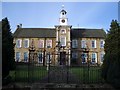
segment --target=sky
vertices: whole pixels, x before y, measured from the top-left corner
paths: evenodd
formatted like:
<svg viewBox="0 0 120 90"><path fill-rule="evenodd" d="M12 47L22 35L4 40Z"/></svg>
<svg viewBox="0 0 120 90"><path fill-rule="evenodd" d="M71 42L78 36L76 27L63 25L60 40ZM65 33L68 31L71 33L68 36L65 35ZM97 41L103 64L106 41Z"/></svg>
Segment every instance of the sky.
<svg viewBox="0 0 120 90"><path fill-rule="evenodd" d="M54 28L55 25L59 25L59 22L60 12L62 9L62 5L64 5L64 8L67 12L68 23L70 26L71 24L73 28L92 28L99 29L103 28L105 31L109 29L110 27L111 20L114 19L118 20L118 2L2 2L2 19L6 17L8 18L11 28L12 32L16 31L17 25L21 23L23 28Z"/></svg>

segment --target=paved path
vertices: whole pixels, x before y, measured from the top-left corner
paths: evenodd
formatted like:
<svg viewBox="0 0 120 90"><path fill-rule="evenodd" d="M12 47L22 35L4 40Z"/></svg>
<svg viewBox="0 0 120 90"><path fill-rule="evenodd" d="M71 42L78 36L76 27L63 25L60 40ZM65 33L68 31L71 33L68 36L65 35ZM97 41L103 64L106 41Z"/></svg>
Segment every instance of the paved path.
<svg viewBox="0 0 120 90"><path fill-rule="evenodd" d="M41 82L43 82L43 83L47 81L47 83L49 79L49 83L78 83L79 82L80 83L79 79L76 78L73 74L69 72L66 66L59 66L52 68L52 66L47 77L42 80Z"/></svg>
<svg viewBox="0 0 120 90"><path fill-rule="evenodd" d="M28 83L24 84L26 83L10 83L9 85L2 87L2 90L54 90L59 89L60 90L64 90L68 88L70 90L70 89L75 90L73 89L82 90L90 90L88 89L93 90L117 90L115 88L110 85L105 83L103 84L62 84L48 83L31 83L33 84Z"/></svg>

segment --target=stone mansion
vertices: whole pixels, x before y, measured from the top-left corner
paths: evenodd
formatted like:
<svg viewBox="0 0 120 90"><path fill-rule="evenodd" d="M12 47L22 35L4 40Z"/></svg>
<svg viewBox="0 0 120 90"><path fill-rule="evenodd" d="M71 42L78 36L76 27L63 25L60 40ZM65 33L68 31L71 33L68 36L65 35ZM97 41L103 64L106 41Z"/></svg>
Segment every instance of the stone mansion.
<svg viewBox="0 0 120 90"><path fill-rule="evenodd" d="M90 64L102 64L103 62L103 57L105 53L104 50L104 46L106 34L104 30L102 29L98 29L80 28L72 28L72 25L68 25L68 19L66 15L67 14L66 10L62 9L60 12L59 25L55 25L55 27L53 28L24 28L23 29L22 24L18 25L16 30L13 35L14 36L15 50L15 61L18 62L29 62L29 52L30 54L29 47L30 49L31 45L34 45L36 55L36 59L34 59L34 62L38 63L41 65L45 65L48 63L50 63L52 65L79 65L88 63L89 60Z"/></svg>

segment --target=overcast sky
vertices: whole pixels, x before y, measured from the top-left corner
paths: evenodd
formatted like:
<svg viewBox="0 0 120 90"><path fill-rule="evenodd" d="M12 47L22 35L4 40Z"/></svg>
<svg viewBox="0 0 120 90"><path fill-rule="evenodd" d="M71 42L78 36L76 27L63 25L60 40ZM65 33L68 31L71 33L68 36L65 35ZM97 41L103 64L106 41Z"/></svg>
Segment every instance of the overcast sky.
<svg viewBox="0 0 120 90"><path fill-rule="evenodd" d="M25 28L39 28L54 27L54 25L59 25L59 22L60 12L62 8L62 5L64 5L64 8L67 12L68 21L69 25L72 25L72 27L89 28L102 28L105 30L109 29L110 24L113 18L114 19L118 20L118 2L2 2L2 18L3 18L7 17L10 23L12 32L14 32L16 29L16 25L22 23L24 29Z"/></svg>

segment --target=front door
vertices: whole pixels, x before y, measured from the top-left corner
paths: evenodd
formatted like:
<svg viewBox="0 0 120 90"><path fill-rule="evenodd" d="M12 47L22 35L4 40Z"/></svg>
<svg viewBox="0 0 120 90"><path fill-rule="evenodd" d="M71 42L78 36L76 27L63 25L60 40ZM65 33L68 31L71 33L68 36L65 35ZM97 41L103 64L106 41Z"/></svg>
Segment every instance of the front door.
<svg viewBox="0 0 120 90"><path fill-rule="evenodd" d="M66 65L66 52L60 52L60 65Z"/></svg>

